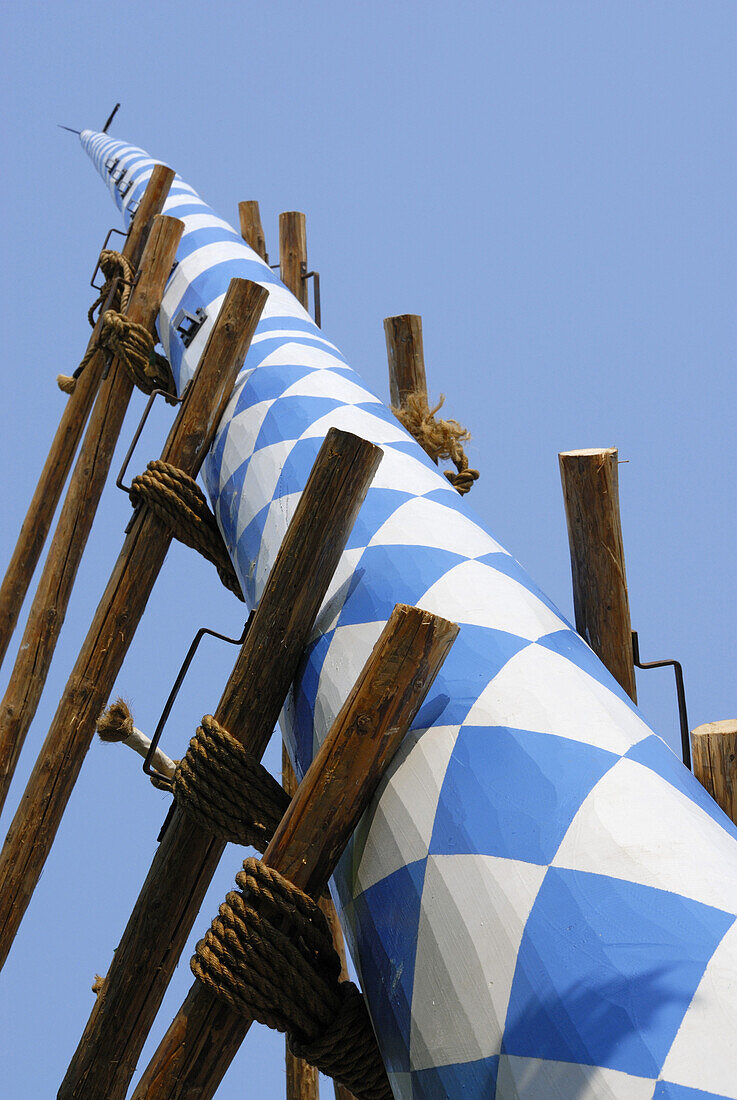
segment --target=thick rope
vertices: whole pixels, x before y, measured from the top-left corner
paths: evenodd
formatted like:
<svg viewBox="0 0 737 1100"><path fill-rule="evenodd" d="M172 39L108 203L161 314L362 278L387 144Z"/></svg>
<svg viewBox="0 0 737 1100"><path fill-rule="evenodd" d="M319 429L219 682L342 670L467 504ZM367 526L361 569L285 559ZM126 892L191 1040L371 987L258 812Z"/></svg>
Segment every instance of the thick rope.
<svg viewBox="0 0 737 1100"><path fill-rule="evenodd" d="M469 468L468 460L462 445L471 438L471 432L455 420L436 420L435 415L443 405L445 399L443 395L435 406L430 408L425 394L417 392L408 394L400 408L392 407L392 412L433 460L450 459L456 465L456 471L447 470L443 473L461 495L467 494L479 476L479 471Z"/></svg>
<svg viewBox="0 0 737 1100"><path fill-rule="evenodd" d="M133 504L145 503L170 528L172 535L189 547L197 550L216 567L222 583L243 602L244 598L240 584L215 518L209 507L204 494L193 478L178 468L160 459L149 463L144 473L133 479L130 494Z"/></svg>
<svg viewBox="0 0 737 1100"><path fill-rule="evenodd" d="M105 278L98 297L88 311L88 319L93 330L97 322L95 311L104 304L117 279L116 291L109 308L123 313L127 308L135 275L135 270L129 260L120 252L110 249L102 249L99 259L99 267ZM62 392L70 394L74 391L77 378L91 357L90 350L72 376L57 375L57 383ZM92 354L98 350L97 343Z"/></svg>
<svg viewBox="0 0 737 1100"><path fill-rule="evenodd" d="M146 327L130 320L122 313L109 309L103 315L99 334L96 342L91 345L72 377L72 383L76 380L96 353L102 349L107 350L120 361L133 383L146 394L152 393L154 389L162 389L172 396L176 395L176 386L168 361L155 351L154 340ZM59 386L66 392L73 392L75 386L69 384L69 380L63 376Z"/></svg>
<svg viewBox="0 0 737 1100"><path fill-rule="evenodd" d="M210 715L206 715L190 743L186 754L178 764L170 788L178 805L203 828L220 839L264 851L290 801L283 789L262 765Z"/></svg>
<svg viewBox="0 0 737 1100"><path fill-rule="evenodd" d="M358 1100L391 1100L392 1095L362 995L352 982L339 982L340 964L326 919L314 901L277 872L251 857L236 877L239 890L228 893L204 939L199 942L190 966L197 978L238 1013L287 1033L292 1051L347 1087Z"/></svg>

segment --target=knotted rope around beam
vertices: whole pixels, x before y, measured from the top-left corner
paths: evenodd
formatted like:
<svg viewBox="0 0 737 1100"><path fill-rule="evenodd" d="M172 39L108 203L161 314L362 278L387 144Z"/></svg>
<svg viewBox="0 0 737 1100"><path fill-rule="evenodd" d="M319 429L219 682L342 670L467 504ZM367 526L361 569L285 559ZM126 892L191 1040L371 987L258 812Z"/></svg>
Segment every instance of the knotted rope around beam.
<svg viewBox="0 0 737 1100"><path fill-rule="evenodd" d="M433 460L449 459L456 465L456 471L447 470L443 473L461 495L467 494L480 475L478 470L469 468L468 460L462 445L471 439L471 432L454 419L436 420L435 415L446 401L443 394L436 405L430 409L425 393L416 392L407 395L401 407L392 407L393 413Z"/></svg>
<svg viewBox="0 0 737 1100"><path fill-rule="evenodd" d="M265 768L229 733L210 715L205 715L183 758L178 764L172 782L156 784L171 790L178 805L204 829L223 840L264 851L289 803L289 797Z"/></svg>
<svg viewBox="0 0 737 1100"><path fill-rule="evenodd" d="M146 327L131 320L122 313L109 309L103 314L98 340L91 345L71 379L74 384L96 352L106 350L119 359L134 385L148 395L155 389L161 389L174 398L176 394L176 386L169 364L165 357L156 352L153 338ZM59 386L65 392L73 393L74 387L65 376L60 376Z"/></svg>
<svg viewBox="0 0 737 1100"><path fill-rule="evenodd" d="M214 565L223 584L243 602L244 598L239 581L214 515L211 511L204 494L194 479L177 467L162 460L155 460L149 463L145 471L133 479L130 494L134 506L144 502L170 529L173 537L199 552Z"/></svg>
<svg viewBox="0 0 737 1100"><path fill-rule="evenodd" d="M120 252L110 249L103 249L100 254L98 265L105 278L104 284L100 289L99 295L88 311L88 320L93 330L97 322L94 312L106 302L110 293L114 290L114 295L110 303L110 309L124 313L128 305L135 275L135 269L128 259ZM72 376L57 375L57 383L62 392L70 394L74 391L77 378L91 357L89 350ZM96 344L92 355L99 349Z"/></svg>
<svg viewBox="0 0 737 1100"><path fill-rule="evenodd" d="M272 868L250 857L235 879L240 890L229 892L205 937L198 944L190 967L197 978L238 1013L287 1033L291 1051L347 1087L358 1100L391 1100L392 1094L362 995L353 983L338 981L341 967L326 919L314 901Z"/></svg>

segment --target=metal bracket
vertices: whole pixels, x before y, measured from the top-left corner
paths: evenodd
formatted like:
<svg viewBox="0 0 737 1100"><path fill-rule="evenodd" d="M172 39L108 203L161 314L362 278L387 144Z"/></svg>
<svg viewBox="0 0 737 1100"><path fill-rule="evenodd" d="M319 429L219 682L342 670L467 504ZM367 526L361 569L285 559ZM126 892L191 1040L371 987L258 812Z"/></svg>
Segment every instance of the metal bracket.
<svg viewBox="0 0 737 1100"><path fill-rule="evenodd" d="M90 286L94 289L98 291L102 289L102 286L98 286L95 282L96 275L100 269L100 255L102 251L106 249L111 237L113 233L120 235L125 239L128 235L128 231L124 231L113 227L108 232L98 255L98 259L92 274L90 281Z"/></svg>
<svg viewBox="0 0 737 1100"><path fill-rule="evenodd" d="M321 310L320 287L320 276L318 271L307 271L307 265L302 263L301 268L303 282L313 277L313 297L314 319L318 328L321 328Z"/></svg>
<svg viewBox="0 0 737 1100"><path fill-rule="evenodd" d="M130 217L130 224L132 224L134 218L140 204L140 199L135 199L128 204L127 211Z"/></svg>
<svg viewBox="0 0 737 1100"><path fill-rule="evenodd" d="M678 705L683 764L691 771L690 734L687 713L683 673L681 663L674 659L670 659L651 662L641 662L640 657L638 633L633 630L632 635L633 660L636 667L645 670L669 666L673 666L674 670Z"/></svg>
<svg viewBox="0 0 737 1100"><path fill-rule="evenodd" d="M207 316L206 312L199 306L193 314L182 308L177 313L172 322L175 329L180 336L185 347L189 347L198 332L206 320Z"/></svg>
<svg viewBox="0 0 737 1100"><path fill-rule="evenodd" d="M105 162L105 168L108 172L112 173L117 166L121 157L119 156L108 158Z"/></svg>
<svg viewBox="0 0 737 1100"><path fill-rule="evenodd" d="M152 767L152 760L173 706L191 664L202 639L207 635L234 645L242 645L245 640L255 612L251 611L245 624L241 635L237 638L233 638L205 627L200 628L191 643L166 702L153 735L150 746L143 764L143 770L146 775L156 778L165 778Z"/></svg>
<svg viewBox="0 0 737 1100"><path fill-rule="evenodd" d="M131 486L126 486L123 481L125 475L131 459L152 407L157 396L164 396L169 404L181 404L184 400L190 387L190 381L180 397L176 397L166 390L159 388L154 389L149 396L140 421L132 439L116 481L115 486L129 495L131 491Z"/></svg>
<svg viewBox="0 0 737 1100"><path fill-rule="evenodd" d="M320 286L320 276L317 270L307 271L307 266L305 262L301 262L301 277L303 281L313 277L313 299L314 319L318 328L321 328L321 309ZM271 270L280 270L280 263L269 265Z"/></svg>
<svg viewBox="0 0 737 1100"><path fill-rule="evenodd" d="M133 178L130 177L123 186L119 187L119 194L122 200L126 196L133 186L134 182Z"/></svg>

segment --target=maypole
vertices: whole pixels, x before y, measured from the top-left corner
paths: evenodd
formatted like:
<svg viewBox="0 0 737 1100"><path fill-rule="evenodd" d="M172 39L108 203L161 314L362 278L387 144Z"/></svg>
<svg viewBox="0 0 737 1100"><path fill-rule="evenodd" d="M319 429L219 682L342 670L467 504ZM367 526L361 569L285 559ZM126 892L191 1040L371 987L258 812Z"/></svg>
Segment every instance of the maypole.
<svg viewBox="0 0 737 1100"><path fill-rule="evenodd" d="M280 217L281 279L270 269L257 204L241 203L239 234L176 175L148 246L155 253L169 234L156 324L178 397L185 396L158 466L178 478L207 532L208 553L253 611L215 717L207 715L173 777L154 775L175 797L160 844L58 1096L124 1098L146 1037L226 842L262 843L264 861L248 860L192 960L196 982L133 1093L146 1100L211 1095L253 1017L287 1031L291 1050L325 1066L363 1099L434 1100L441 1098L676 1100L703 1097L737 1100L737 1069L730 1039L737 1013L737 829L637 712L614 451L562 455L578 621L610 671L471 512L464 496L477 476L457 446L461 426L437 423L427 395L419 317L388 318L386 328L395 415L370 391L308 314L305 216L293 212ZM0 855L0 961L10 949L93 735L171 539L171 530L138 480L135 517ZM149 155L102 132L79 136L128 224L157 167ZM257 763L278 717L298 785L290 805ZM339 983L340 961L315 902L328 880L363 993ZM262 924L295 966L283 971L256 936ZM340 1037L359 1037L371 1081L363 1081ZM716 736L734 732L704 728L696 757L703 773ZM250 783L266 800L246 813L239 797ZM458 469L445 474L418 443L432 455L450 453ZM215 520L191 480L201 467ZM616 604L616 631L601 611Z"/></svg>
<svg viewBox="0 0 737 1100"><path fill-rule="evenodd" d="M178 265L163 300L159 332L181 390L229 279L239 273L265 285L270 294L230 408L205 467L210 496L249 604L256 605L320 442L331 425L363 435L381 446L385 454L331 586L283 720L297 774L303 774L397 601L411 602L461 624L461 634L402 748L382 792L336 870L335 893L395 1094L404 1097L574 1094L629 1096L691 1087L722 1096L737 1096L736 1074L725 1043L706 1066L700 1054L705 1033L722 1033L737 1000L731 960L737 897L737 832L644 721L620 687L504 549L486 533L459 497L261 260L187 185L177 178L165 209L186 224ZM106 180L112 159L129 173L134 195L154 163L146 154L106 136L85 132L81 141ZM196 330L189 344L181 339L182 310Z"/></svg>

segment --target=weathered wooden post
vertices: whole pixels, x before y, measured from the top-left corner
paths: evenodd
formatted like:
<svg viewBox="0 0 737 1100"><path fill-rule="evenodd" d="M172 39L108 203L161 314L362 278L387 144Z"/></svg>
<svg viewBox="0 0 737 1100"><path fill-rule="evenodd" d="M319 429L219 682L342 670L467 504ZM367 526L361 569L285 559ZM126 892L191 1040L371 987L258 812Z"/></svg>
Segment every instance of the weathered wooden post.
<svg viewBox="0 0 737 1100"><path fill-rule="evenodd" d="M347 432L329 430L279 550L240 653L214 716L245 748L259 761L270 739L317 614L383 452L374 445ZM176 805L170 819L58 1096L60 1100L76 1100L104 1094L107 1100L123 1100L149 1030L226 844Z"/></svg>
<svg viewBox="0 0 737 1100"><path fill-rule="evenodd" d="M618 479L618 451L614 448L577 450L558 454L565 506L571 561L576 630L588 643L633 701L637 701L632 642L632 635L619 504Z"/></svg>
<svg viewBox="0 0 737 1100"><path fill-rule="evenodd" d="M119 557L76 662L0 854L0 966L5 960L44 865L95 730L96 721L107 701L173 537L170 528L144 504L134 515ZM257 284L233 279L194 376L163 450L162 460L195 477L207 453L241 367L268 292Z"/></svg>
<svg viewBox="0 0 737 1100"><path fill-rule="evenodd" d="M385 318L384 325L389 368L390 402L395 409L405 406L409 394L420 394L427 404L428 398L421 316L408 314ZM437 465L437 457L433 459Z"/></svg>
<svg viewBox="0 0 737 1100"><path fill-rule="evenodd" d="M691 738L693 765L694 774L728 816L737 824L737 720L722 720L701 725L692 731Z"/></svg>
<svg viewBox="0 0 737 1100"><path fill-rule="evenodd" d="M458 627L442 618L405 605L396 606L350 694L336 718L263 857L264 864L274 868L309 895L317 896L324 888L355 827L370 800L381 777L402 740L457 635ZM133 1100L180 1100L195 1095L201 1100L212 1097L251 1024L196 980L133 1094Z"/></svg>
<svg viewBox="0 0 737 1100"><path fill-rule="evenodd" d="M308 291L305 277L307 270L306 221L304 213L298 212L282 212L279 216L279 241L280 275L282 281L304 308L308 309Z"/></svg>
<svg viewBox="0 0 737 1100"><path fill-rule="evenodd" d="M105 359L104 353L98 350L82 372L73 391L68 397L47 458L26 515L0 590L0 664L4 658L28 588L43 548L58 502L102 376ZM173 170L162 165L155 165L121 253L134 269L138 269L153 217L161 212L174 176ZM101 318L111 298L103 306L87 348L88 353L96 343L101 325Z"/></svg>
<svg viewBox="0 0 737 1100"><path fill-rule="evenodd" d="M134 384L121 362L116 360L99 391L34 599L17 658L0 707L0 809L4 803L21 749L40 700L66 612L79 565L102 493ZM151 230L142 261L140 278L131 297L126 318L148 330L153 328L183 229L181 221L158 215Z"/></svg>
<svg viewBox="0 0 737 1100"><path fill-rule="evenodd" d="M242 237L257 254L268 264L268 255L266 248L265 236L263 230L258 202L253 199L239 202L239 209L240 229Z"/></svg>

